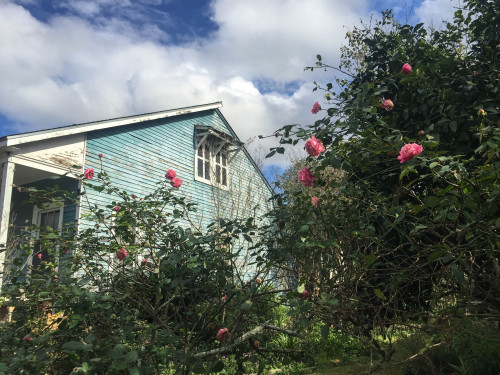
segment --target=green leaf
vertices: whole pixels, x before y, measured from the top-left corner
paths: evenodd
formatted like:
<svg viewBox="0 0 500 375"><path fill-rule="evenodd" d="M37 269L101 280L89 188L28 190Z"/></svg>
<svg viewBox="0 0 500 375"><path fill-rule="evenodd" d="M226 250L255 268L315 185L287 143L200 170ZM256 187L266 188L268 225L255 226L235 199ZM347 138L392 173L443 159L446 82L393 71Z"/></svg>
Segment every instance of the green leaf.
<svg viewBox="0 0 500 375"><path fill-rule="evenodd" d="M206 374L207 372L201 361L200 361L196 363L195 363L192 369L191 368L192 373L197 374Z"/></svg>
<svg viewBox="0 0 500 375"><path fill-rule="evenodd" d="M303 292L305 289L305 285L303 284L299 285L297 288L297 292L299 293L303 293Z"/></svg>
<svg viewBox="0 0 500 375"><path fill-rule="evenodd" d="M133 367L128 369L130 375L139 375L140 373L140 371L138 367Z"/></svg>
<svg viewBox="0 0 500 375"><path fill-rule="evenodd" d="M429 196L424 199L424 204L429 208L433 208L437 206L440 203L441 199L436 196Z"/></svg>
<svg viewBox="0 0 500 375"><path fill-rule="evenodd" d="M367 266L369 266L376 262L376 258L375 254L372 253L365 256L365 262Z"/></svg>
<svg viewBox="0 0 500 375"><path fill-rule="evenodd" d="M92 345L89 344L85 344L81 342L75 341L71 341L63 344L63 348L67 350L83 350L88 351L92 349Z"/></svg>
<svg viewBox="0 0 500 375"><path fill-rule="evenodd" d="M87 362L84 362L80 368L78 369L84 373L86 373L91 369Z"/></svg>
<svg viewBox="0 0 500 375"><path fill-rule="evenodd" d="M292 309L287 312L287 316L295 316L299 314L299 311L294 309Z"/></svg>
<svg viewBox="0 0 500 375"><path fill-rule="evenodd" d="M138 358L138 353L135 351L131 351L126 354L124 358L127 363L135 362Z"/></svg>
<svg viewBox="0 0 500 375"><path fill-rule="evenodd" d="M321 336L325 339L327 339L330 331L330 326L327 324L326 324L321 327Z"/></svg>
<svg viewBox="0 0 500 375"><path fill-rule="evenodd" d="M85 343L91 344L95 341L96 337L92 334L88 334L85 338L85 340L84 338Z"/></svg>
<svg viewBox="0 0 500 375"><path fill-rule="evenodd" d="M427 260L428 260L429 264L430 263L438 259L439 258L444 254L444 250L443 249L439 249L430 254Z"/></svg>
<svg viewBox="0 0 500 375"><path fill-rule="evenodd" d="M452 264L450 267L450 269L452 273L453 276L458 283L461 284L465 283L465 277L463 272L456 264Z"/></svg>
<svg viewBox="0 0 500 375"><path fill-rule="evenodd" d="M383 300L386 300L387 299L385 295L379 290L381 289L374 289L374 292L377 297Z"/></svg>
<svg viewBox="0 0 500 375"><path fill-rule="evenodd" d="M269 158L273 156L276 152L274 149L273 151L272 151L265 156L265 158Z"/></svg>
<svg viewBox="0 0 500 375"><path fill-rule="evenodd" d="M240 305L240 309L244 311L246 311L250 310L253 304L250 300L248 300L246 301Z"/></svg>
<svg viewBox="0 0 500 375"><path fill-rule="evenodd" d="M221 372L224 368L224 363L220 360L214 364L211 369L211 371L216 372L216 373Z"/></svg>
<svg viewBox="0 0 500 375"><path fill-rule="evenodd" d="M403 214L395 214L397 215L393 223L393 225L397 224L402 221L402 220L405 216L405 213L401 213Z"/></svg>
<svg viewBox="0 0 500 375"><path fill-rule="evenodd" d="M113 363L112 367L117 370L123 370L127 369L128 363L122 360L115 360Z"/></svg>

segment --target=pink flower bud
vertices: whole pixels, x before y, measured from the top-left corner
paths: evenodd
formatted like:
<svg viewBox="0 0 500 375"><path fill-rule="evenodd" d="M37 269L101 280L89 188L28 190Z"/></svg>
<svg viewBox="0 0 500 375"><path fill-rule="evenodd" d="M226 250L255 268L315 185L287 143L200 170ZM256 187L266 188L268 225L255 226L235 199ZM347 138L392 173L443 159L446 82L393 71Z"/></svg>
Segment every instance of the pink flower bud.
<svg viewBox="0 0 500 375"><path fill-rule="evenodd" d="M101 153L97 156L100 158L104 157L103 156L103 154Z"/></svg>
<svg viewBox="0 0 500 375"><path fill-rule="evenodd" d="M219 329L218 333L217 334L217 339L221 342L223 342L229 340L231 335L229 332L230 331L226 328L222 328L224 329Z"/></svg>
<svg viewBox="0 0 500 375"><path fill-rule="evenodd" d="M38 254L37 256L41 261L42 258L42 254Z"/></svg>
<svg viewBox="0 0 500 375"><path fill-rule="evenodd" d="M394 108L394 104L391 99L387 99L378 107L383 108L387 111L389 111L393 109Z"/></svg>
<svg viewBox="0 0 500 375"><path fill-rule="evenodd" d="M302 298L307 299L309 299L310 295L308 291L306 290L305 289L302 293Z"/></svg>
<svg viewBox="0 0 500 375"><path fill-rule="evenodd" d="M313 106L311 111L313 114L317 114L321 109L321 107L319 103L317 102L315 102Z"/></svg>
<svg viewBox="0 0 500 375"><path fill-rule="evenodd" d="M402 72L405 74L407 74L411 72L412 70L412 68L410 64L406 63L402 66Z"/></svg>
<svg viewBox="0 0 500 375"><path fill-rule="evenodd" d="M170 183L174 188L179 188L182 184L182 180L179 178L176 177L172 179Z"/></svg>
<svg viewBox="0 0 500 375"><path fill-rule="evenodd" d="M27 336L23 339L27 342L30 342L31 341L31 337L29 336Z"/></svg>
<svg viewBox="0 0 500 375"><path fill-rule="evenodd" d="M166 178L170 180L174 179L177 175L175 171L171 169L167 170L167 171L165 175L165 179Z"/></svg>
<svg viewBox="0 0 500 375"><path fill-rule="evenodd" d="M311 173L309 169L305 167L301 170L299 170L298 177L299 182L304 186L308 187L312 187L314 185L314 181L318 179Z"/></svg>
<svg viewBox="0 0 500 375"><path fill-rule="evenodd" d="M92 179L94 176L94 172L93 168L88 168L86 169L85 169L84 173L84 177L88 180Z"/></svg>
<svg viewBox="0 0 500 375"><path fill-rule="evenodd" d="M119 260L123 260L128 254L127 250L123 247L116 252L116 256Z"/></svg>
<svg viewBox="0 0 500 375"><path fill-rule="evenodd" d="M312 203L315 208L319 208L320 206L320 199L317 197L315 196L311 198Z"/></svg>
<svg viewBox="0 0 500 375"><path fill-rule="evenodd" d="M115 211L118 211L122 208L120 206L116 206L112 209Z"/></svg>

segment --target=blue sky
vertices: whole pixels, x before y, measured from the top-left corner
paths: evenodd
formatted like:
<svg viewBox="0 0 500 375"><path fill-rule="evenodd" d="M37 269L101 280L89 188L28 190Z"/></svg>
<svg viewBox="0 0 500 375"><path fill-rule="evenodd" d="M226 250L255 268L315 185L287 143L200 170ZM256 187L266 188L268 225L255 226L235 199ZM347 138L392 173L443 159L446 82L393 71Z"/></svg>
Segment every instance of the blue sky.
<svg viewBox="0 0 500 375"><path fill-rule="evenodd" d="M15 133L219 101L224 101L223 113L243 141L254 139L250 147L257 159L261 158L273 144L274 139L256 140L258 134L267 135L287 123L313 123L317 118L309 112L312 104L322 98L312 91L314 81L325 81L332 78L320 72L304 72L303 67L314 64L317 53L333 65L338 63L340 48L348 29L384 9L393 8L400 21L414 23L422 21L436 23L451 16L459 0L372 1L364 0L339 1L331 0L42 0L0 0L0 133L0 137ZM286 164L286 158L273 160L274 164Z"/></svg>

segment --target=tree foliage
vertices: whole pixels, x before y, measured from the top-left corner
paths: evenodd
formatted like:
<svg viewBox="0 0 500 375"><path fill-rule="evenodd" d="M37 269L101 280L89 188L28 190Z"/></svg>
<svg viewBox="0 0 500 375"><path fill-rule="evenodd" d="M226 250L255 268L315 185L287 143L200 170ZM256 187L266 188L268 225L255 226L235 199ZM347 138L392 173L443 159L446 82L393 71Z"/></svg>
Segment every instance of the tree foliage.
<svg viewBox="0 0 500 375"><path fill-rule="evenodd" d="M348 45L342 50L342 63L339 69L324 63L319 55L316 65L307 69L335 70L349 75L330 83L316 85L315 91L324 94L323 109L324 117L307 127L284 126L282 144L295 144L314 135L324 143L326 150L319 158L308 156L306 164L318 179L313 186L285 191L278 200L281 204L274 213L279 230L278 245L271 255L275 260L297 265L295 277L314 295L309 315L371 341L379 332L387 334L394 325L430 327L438 332L445 328L443 320L470 315L500 317L499 185L500 157L499 95L498 90L500 46L494 30L498 30L499 20L493 1L469 1L464 8L456 11L454 21L441 30L427 31L422 24L412 26L399 24L388 10L373 27L356 28L348 34ZM402 147L409 144L422 145L424 152L401 164L397 157ZM343 178L324 178L324 171L334 167ZM383 109L383 102L389 98L394 104L393 108ZM317 208L311 203L311 196L317 196L321 203ZM401 71L406 62L413 68L407 75ZM387 357L377 342L372 342Z"/></svg>
<svg viewBox="0 0 500 375"><path fill-rule="evenodd" d="M138 374L195 373L221 372L225 365L220 354L232 354L239 369L245 361L259 364L263 367L271 362L267 357L258 355L253 343L258 336L262 341L261 352L268 350L267 339L279 328L272 326L276 292L270 290L267 268L253 266L253 278L242 279L241 252L253 249L253 241L257 242L256 229L252 218L231 220L221 219L211 224L203 233L195 231L189 224L189 216L197 207L183 196L182 189L176 190L166 181L160 182L157 189L147 196L137 197L115 187L102 169L95 178L82 176L83 188L106 192L117 198L104 207L88 203L90 227L80 229L78 235L71 226L60 233L48 228L30 226L19 236L17 256L10 260L19 267L12 267L4 291L2 303L14 309L11 322L0 322L0 373L53 374L81 373ZM71 199L69 194L56 189L41 191L32 190L31 200L37 204ZM31 258L40 257L40 266L23 266ZM225 329L230 334L218 340L218 332ZM235 242L246 246L232 247ZM38 233L36 241L32 233Z"/></svg>

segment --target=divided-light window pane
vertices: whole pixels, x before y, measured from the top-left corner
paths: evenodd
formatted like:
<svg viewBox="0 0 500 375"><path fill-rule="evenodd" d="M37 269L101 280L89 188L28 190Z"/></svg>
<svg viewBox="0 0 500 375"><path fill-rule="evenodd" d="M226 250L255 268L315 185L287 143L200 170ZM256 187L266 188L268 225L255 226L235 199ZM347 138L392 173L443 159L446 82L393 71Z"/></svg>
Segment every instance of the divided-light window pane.
<svg viewBox="0 0 500 375"><path fill-rule="evenodd" d="M228 156L226 147L221 147L221 140L209 137L196 149L196 178L210 184L222 186L228 186L228 174L227 170L228 166Z"/></svg>

